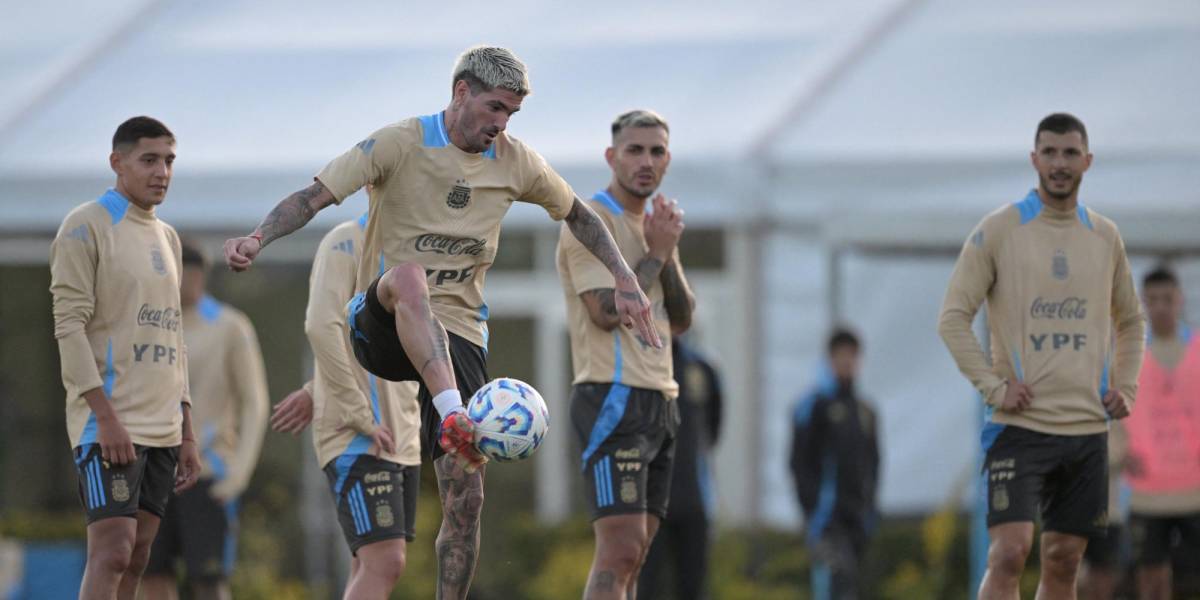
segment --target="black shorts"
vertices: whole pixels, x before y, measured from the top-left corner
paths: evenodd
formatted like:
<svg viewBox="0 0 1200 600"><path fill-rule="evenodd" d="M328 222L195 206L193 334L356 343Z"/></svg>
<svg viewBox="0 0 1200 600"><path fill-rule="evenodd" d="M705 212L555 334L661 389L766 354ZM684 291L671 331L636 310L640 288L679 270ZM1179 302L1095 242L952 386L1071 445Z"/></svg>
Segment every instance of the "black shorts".
<svg viewBox="0 0 1200 600"><path fill-rule="evenodd" d="M1107 525L1108 493L1107 433L1073 436L1047 434L1009 425L1000 432L987 452L984 467L988 483L988 527L1009 522L1033 522L1040 514L1043 530L1086 537L1103 536Z"/></svg>
<svg viewBox="0 0 1200 600"><path fill-rule="evenodd" d="M432 395L404 350L397 333L394 315L387 312L379 302L376 289L379 281L378 277L364 293L355 294L348 305L348 322L352 348L360 365L374 375L392 381L420 381L418 397L422 421L421 439L424 453L433 460L445 454L438 443L441 419L432 402ZM488 381L486 362L487 355L484 349L453 333L447 332L450 356L457 386L465 406L475 391L484 386Z"/></svg>
<svg viewBox="0 0 1200 600"><path fill-rule="evenodd" d="M146 573L175 576L177 561L182 558L186 580L198 582L216 582L227 578L231 575L236 552L238 500L226 503L213 498L210 493L214 480L202 479L193 487L171 499L152 546Z"/></svg>
<svg viewBox="0 0 1200 600"><path fill-rule="evenodd" d="M364 545L402 537L411 543L415 538L416 509L419 486L419 466L404 466L367 454L357 455L345 455L330 462L324 467L334 497L339 523L353 555Z"/></svg>
<svg viewBox="0 0 1200 600"><path fill-rule="evenodd" d="M1193 513L1175 516L1160 516L1135 513L1130 516L1130 529L1135 561L1138 565L1151 566L1166 564L1170 561L1172 549L1178 543L1178 547L1193 555L1200 550L1200 513Z"/></svg>
<svg viewBox="0 0 1200 600"><path fill-rule="evenodd" d="M149 447L135 444L136 461L123 465L113 465L102 458L100 444L92 443L76 447L74 453L81 501L85 509L87 525L104 518L119 517L134 517L139 510L145 510L161 518L166 514L167 503L175 484L175 469L179 451L178 447Z"/></svg>
<svg viewBox="0 0 1200 600"><path fill-rule="evenodd" d="M1118 565L1121 553L1122 526L1114 524L1110 524L1106 527L1104 535L1090 537L1083 558L1085 563L1095 568L1112 568Z"/></svg>
<svg viewBox="0 0 1200 600"><path fill-rule="evenodd" d="M606 516L647 512L665 519L668 507L675 438L680 419L677 402L666 399L661 391L633 388L620 384L598 383L584 383L573 386L570 409L572 422L583 448L582 468L593 520Z"/></svg>

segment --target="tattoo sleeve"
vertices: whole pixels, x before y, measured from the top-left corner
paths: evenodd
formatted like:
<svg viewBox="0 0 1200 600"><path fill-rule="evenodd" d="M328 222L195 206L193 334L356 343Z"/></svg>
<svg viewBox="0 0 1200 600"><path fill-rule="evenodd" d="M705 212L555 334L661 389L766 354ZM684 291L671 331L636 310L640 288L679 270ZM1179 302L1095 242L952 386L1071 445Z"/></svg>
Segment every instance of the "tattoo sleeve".
<svg viewBox="0 0 1200 600"><path fill-rule="evenodd" d="M669 321L674 332L681 333L690 327L695 304L694 295L684 275L677 248L673 252L672 257L661 271L660 280L663 287L664 297L664 306L667 312Z"/></svg>
<svg viewBox="0 0 1200 600"><path fill-rule="evenodd" d="M576 197L573 203L572 207L565 220L569 228L578 241L602 262L614 276L619 277L628 273L628 267L621 256L611 235L600 219L592 210Z"/></svg>
<svg viewBox="0 0 1200 600"><path fill-rule="evenodd" d="M333 196L320 181L315 181L311 186L290 195L279 203L266 217L257 229L262 236L261 245L265 246L274 240L287 235L304 226L321 209L333 202Z"/></svg>
<svg viewBox="0 0 1200 600"><path fill-rule="evenodd" d="M592 300L592 302L585 302L585 307L589 308L591 319L599 326L606 329L610 329L619 325L619 320L615 302L615 290L611 288L601 288L582 292L581 295ZM664 262L656 258L648 255L638 262L634 269L638 283L642 290L648 290L655 280L663 272ZM600 311L599 315L590 312L596 310Z"/></svg>

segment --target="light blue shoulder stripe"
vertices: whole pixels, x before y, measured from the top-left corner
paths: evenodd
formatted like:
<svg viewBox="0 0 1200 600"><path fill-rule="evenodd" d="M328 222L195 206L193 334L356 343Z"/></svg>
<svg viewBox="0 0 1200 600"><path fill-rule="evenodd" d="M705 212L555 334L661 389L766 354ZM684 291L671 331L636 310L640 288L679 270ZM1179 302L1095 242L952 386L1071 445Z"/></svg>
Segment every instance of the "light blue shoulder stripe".
<svg viewBox="0 0 1200 600"><path fill-rule="evenodd" d="M357 224L360 230L365 230L368 220L369 215L369 211L363 213L357 221Z"/></svg>
<svg viewBox="0 0 1200 600"><path fill-rule="evenodd" d="M197 304L197 311L204 321L211 324L215 322L220 316L223 310L221 303L211 296L206 293Z"/></svg>
<svg viewBox="0 0 1200 600"><path fill-rule="evenodd" d="M623 214L624 210L620 204L613 197L607 190L602 189L594 194L593 199L599 201L615 215L619 215Z"/></svg>
<svg viewBox="0 0 1200 600"><path fill-rule="evenodd" d="M100 204L108 211L113 225L119 223L125 216L129 203L130 202L114 189L110 189L96 201Z"/></svg>
<svg viewBox="0 0 1200 600"><path fill-rule="evenodd" d="M1080 222L1084 224L1088 229L1094 231L1094 227L1090 217L1088 209L1084 205L1080 204L1077 207L1077 212Z"/></svg>
<svg viewBox="0 0 1200 600"><path fill-rule="evenodd" d="M432 115L428 115L419 117L423 133L423 145L426 147L436 148L445 147L449 142L444 128L443 113L439 112Z"/></svg>
<svg viewBox="0 0 1200 600"><path fill-rule="evenodd" d="M1020 213L1020 224L1024 225L1033 220L1039 215L1043 207L1043 203L1035 190L1031 190L1023 200L1015 203Z"/></svg>

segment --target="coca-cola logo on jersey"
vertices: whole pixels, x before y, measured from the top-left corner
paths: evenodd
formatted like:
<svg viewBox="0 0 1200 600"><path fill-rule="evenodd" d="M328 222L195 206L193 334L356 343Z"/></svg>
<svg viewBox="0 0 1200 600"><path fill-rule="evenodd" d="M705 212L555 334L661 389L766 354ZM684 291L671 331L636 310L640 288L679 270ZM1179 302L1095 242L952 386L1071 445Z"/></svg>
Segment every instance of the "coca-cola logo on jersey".
<svg viewBox="0 0 1200 600"><path fill-rule="evenodd" d="M178 331L180 322L181 313L178 309L171 307L158 308L152 307L148 304L143 304L138 311L137 318L137 324L140 326L150 326L155 327L169 331Z"/></svg>
<svg viewBox="0 0 1200 600"><path fill-rule="evenodd" d="M1077 297L1069 297L1060 301L1051 301L1037 297L1033 302L1030 308L1030 316L1034 319L1081 320L1087 317L1086 299Z"/></svg>
<svg viewBox="0 0 1200 600"><path fill-rule="evenodd" d="M420 252L428 252L453 256L467 255L477 256L484 250L485 240L473 238L458 238L437 234L423 234L417 238L414 244L416 250Z"/></svg>

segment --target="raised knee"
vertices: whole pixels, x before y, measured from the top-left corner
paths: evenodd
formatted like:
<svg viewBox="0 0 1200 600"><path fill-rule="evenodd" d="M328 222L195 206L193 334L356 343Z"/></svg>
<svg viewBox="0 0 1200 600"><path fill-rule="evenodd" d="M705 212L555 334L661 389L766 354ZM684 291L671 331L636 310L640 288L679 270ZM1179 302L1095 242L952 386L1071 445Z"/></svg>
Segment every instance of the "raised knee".
<svg viewBox="0 0 1200 600"><path fill-rule="evenodd" d="M385 304L408 306L416 302L423 301L429 296L423 267L414 263L403 263L387 270L380 278L378 286L381 293L381 300L386 299Z"/></svg>
<svg viewBox="0 0 1200 600"><path fill-rule="evenodd" d="M1030 551L1030 544L1026 542L1002 541L993 543L989 553L989 567L999 574L1009 576L1019 576L1023 570L1028 555Z"/></svg>

